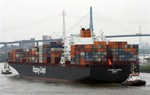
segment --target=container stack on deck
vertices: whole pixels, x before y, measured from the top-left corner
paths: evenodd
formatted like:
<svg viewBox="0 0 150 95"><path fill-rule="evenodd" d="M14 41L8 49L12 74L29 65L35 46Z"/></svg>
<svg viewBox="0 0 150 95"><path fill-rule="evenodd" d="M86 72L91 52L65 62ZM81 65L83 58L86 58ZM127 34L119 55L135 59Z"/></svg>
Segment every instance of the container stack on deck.
<svg viewBox="0 0 150 95"><path fill-rule="evenodd" d="M52 64L59 63L61 58L61 55L63 51L63 46L62 42L52 42L49 44L44 44L43 46L35 47L34 47L30 49L18 49L12 50L12 51L8 53L8 61L13 62L17 62L32 63L41 63L46 64L50 63Z"/></svg>
<svg viewBox="0 0 150 95"><path fill-rule="evenodd" d="M30 61L31 63L31 57L30 59L31 55L30 52L32 51L29 49L25 49L24 53L25 51L24 55L25 53L25 62L29 63Z"/></svg>
<svg viewBox="0 0 150 95"><path fill-rule="evenodd" d="M11 51L13 52L9 52L8 55L9 60L13 62L23 62L25 54L24 56L24 52L23 49L15 49L13 50Z"/></svg>
<svg viewBox="0 0 150 95"><path fill-rule="evenodd" d="M108 45L108 59L109 57L111 61L115 64L118 64L116 63L123 61L121 62L130 61L134 61L138 62L138 45L128 45L127 42L109 42Z"/></svg>
<svg viewBox="0 0 150 95"><path fill-rule="evenodd" d="M44 63L50 63L50 51L51 47L50 44L45 44L44 46L43 44L42 51L42 63L46 64Z"/></svg>
<svg viewBox="0 0 150 95"><path fill-rule="evenodd" d="M78 45L72 45L71 48L71 64L78 64L82 65L95 64L99 65L102 64L107 64L108 60L110 60L113 64L124 63L124 62L126 63L127 61L131 61L138 62L138 45L128 45L127 42L108 42L108 44L105 43L107 42L98 41L94 41L94 44Z"/></svg>
<svg viewBox="0 0 150 95"><path fill-rule="evenodd" d="M127 42L108 42L108 57L112 62L113 63L117 63L114 61L120 61L120 56L121 58L122 54L125 56L126 56L124 50L125 49L127 48ZM124 61L123 59L122 61Z"/></svg>
<svg viewBox="0 0 150 95"><path fill-rule="evenodd" d="M38 47L33 47L30 52L31 53L30 56L31 54L30 61L33 63L39 63L39 51Z"/></svg>
<svg viewBox="0 0 150 95"><path fill-rule="evenodd" d="M59 63L61 59L61 55L63 51L63 46L62 42L52 42L50 43L51 45L51 50L50 48L51 56L50 54L51 58L51 62L49 63L53 64L57 64L56 63L58 64Z"/></svg>
<svg viewBox="0 0 150 95"><path fill-rule="evenodd" d="M93 62L97 63L95 64L101 64L99 63L103 64L106 64L107 58L107 53L106 42L100 41L94 41L94 43L93 48L94 46L93 51Z"/></svg>
<svg viewBox="0 0 150 95"><path fill-rule="evenodd" d="M87 44L71 45L71 49L70 53L71 59L71 64L82 65L97 64L101 65L110 63L107 61L111 61L111 64L114 64L127 63L127 61L139 62L138 61L138 45L130 45L126 43L128 42L108 42L108 44L104 41L94 41L94 43L92 44ZM13 62L19 62L30 63L34 63L53 64L59 64L61 59L61 56L63 52L63 43L61 42L51 42L50 44L46 44L42 46L36 47L34 47L30 49L15 49L8 53L8 61Z"/></svg>
<svg viewBox="0 0 150 95"><path fill-rule="evenodd" d="M72 45L71 48L71 64L74 64L87 65L95 63L93 64L99 64L106 63L107 58L106 54L107 56L106 47L106 42L96 41L95 40L94 44L78 45Z"/></svg>
<svg viewBox="0 0 150 95"><path fill-rule="evenodd" d="M139 59L138 58L139 51L137 50L139 50L138 45L128 45L127 48L127 50L128 48L127 53L130 54L131 58L128 60L133 61L137 61L137 63Z"/></svg>
<svg viewBox="0 0 150 95"><path fill-rule="evenodd" d="M42 63L43 61L43 46L39 46L39 63Z"/></svg>

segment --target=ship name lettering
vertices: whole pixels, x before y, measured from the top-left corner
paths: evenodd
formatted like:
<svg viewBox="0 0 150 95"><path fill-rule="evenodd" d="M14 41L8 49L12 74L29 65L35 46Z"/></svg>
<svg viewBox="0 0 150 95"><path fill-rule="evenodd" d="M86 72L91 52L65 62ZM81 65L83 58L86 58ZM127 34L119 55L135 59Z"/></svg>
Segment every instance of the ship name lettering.
<svg viewBox="0 0 150 95"><path fill-rule="evenodd" d="M33 66L32 71L34 72L32 73L39 74L43 74L43 76L46 72L46 67L41 67L43 66L37 67Z"/></svg>
<svg viewBox="0 0 150 95"><path fill-rule="evenodd" d="M122 71L122 69L109 69L107 70L115 74L116 73L120 71Z"/></svg>

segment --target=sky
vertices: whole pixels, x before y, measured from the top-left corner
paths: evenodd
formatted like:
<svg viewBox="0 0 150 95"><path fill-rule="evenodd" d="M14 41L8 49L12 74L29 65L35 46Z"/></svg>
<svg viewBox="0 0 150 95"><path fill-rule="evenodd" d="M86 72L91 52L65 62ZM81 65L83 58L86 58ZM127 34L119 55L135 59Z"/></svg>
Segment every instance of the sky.
<svg viewBox="0 0 150 95"><path fill-rule="evenodd" d="M89 24L89 14L88 14L90 6L94 7L93 8L94 31L95 35L100 35L100 31L104 32L104 35L113 35L122 34L120 35L129 34L134 34L139 33L139 25L141 25L142 29L141 29L143 34L145 33L149 33L150 35L150 0L0 0L0 18L1 16L0 23L0 42L7 41L25 40L31 38L42 39L42 35L50 35L53 37L51 38L56 38L61 37L62 33L62 11L65 10L65 17L66 27L67 37L71 34L78 34L80 31L81 27L83 27L88 28ZM138 43L139 39L140 38L119 38L115 39L108 39L111 40L127 40L134 43ZM146 38L142 38L142 41L149 41L149 37L144 37ZM84 19L82 18L85 17Z"/></svg>

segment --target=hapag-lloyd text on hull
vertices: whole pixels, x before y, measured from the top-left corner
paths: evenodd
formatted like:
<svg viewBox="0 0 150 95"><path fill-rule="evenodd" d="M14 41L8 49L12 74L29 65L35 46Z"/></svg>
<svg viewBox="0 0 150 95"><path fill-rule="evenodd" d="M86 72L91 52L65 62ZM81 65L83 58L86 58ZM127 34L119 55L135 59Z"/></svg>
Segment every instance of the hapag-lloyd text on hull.
<svg viewBox="0 0 150 95"><path fill-rule="evenodd" d="M46 72L46 67L44 66L45 67L39 66L40 67L32 66L32 72L36 74L45 74Z"/></svg>

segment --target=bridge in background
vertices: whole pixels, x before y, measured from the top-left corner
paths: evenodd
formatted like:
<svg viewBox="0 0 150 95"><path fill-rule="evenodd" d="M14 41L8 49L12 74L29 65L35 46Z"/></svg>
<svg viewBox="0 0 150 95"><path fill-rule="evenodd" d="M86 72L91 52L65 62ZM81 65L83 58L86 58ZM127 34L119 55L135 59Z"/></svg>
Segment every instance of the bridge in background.
<svg viewBox="0 0 150 95"><path fill-rule="evenodd" d="M116 35L104 36L107 38L112 38L125 37L143 37L150 36L150 34L146 34L138 33L137 34L133 34L125 35Z"/></svg>
<svg viewBox="0 0 150 95"><path fill-rule="evenodd" d="M18 43L19 44L23 42L27 42L25 43L31 42L35 42L37 46L39 42L49 42L58 41L62 41L62 39L52 39L50 40L22 40L18 41L6 42L0 42L0 44L4 44L2 45L7 44L13 44ZM150 36L150 34L142 34L138 33L140 34L136 34L122 35L112 35L104 36L107 38L113 38L126 37L146 37Z"/></svg>
<svg viewBox="0 0 150 95"><path fill-rule="evenodd" d="M23 40L19 41L5 42L0 42L0 45L3 45L4 46L4 50L6 57L7 55L7 53L6 48L8 44L19 44L19 45L21 49L21 44L24 43L28 43L32 42L37 45L36 46L40 45L39 44L39 42L51 42L58 41L62 41L62 39L52 39L50 40ZM150 36L150 34L146 34L138 33L137 34L123 35L113 35L105 36L107 40L108 37L109 38L113 38L126 37L146 37Z"/></svg>

